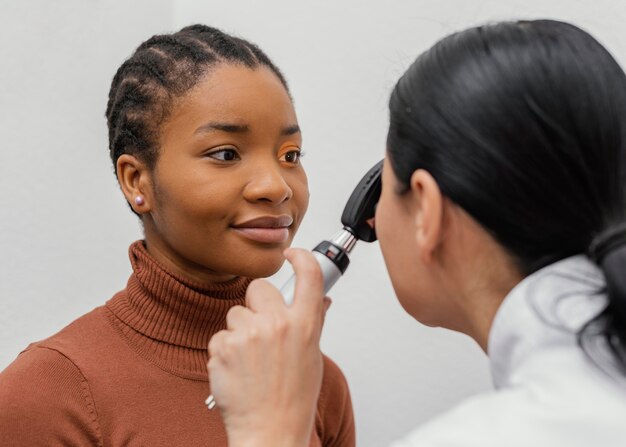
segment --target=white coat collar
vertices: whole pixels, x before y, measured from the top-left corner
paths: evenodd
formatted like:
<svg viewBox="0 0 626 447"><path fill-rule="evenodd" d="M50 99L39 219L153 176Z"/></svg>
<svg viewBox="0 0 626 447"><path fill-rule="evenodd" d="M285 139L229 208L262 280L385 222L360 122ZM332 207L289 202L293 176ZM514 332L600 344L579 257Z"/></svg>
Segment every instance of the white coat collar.
<svg viewBox="0 0 626 447"><path fill-rule="evenodd" d="M497 312L489 334L488 347L492 377L496 388L514 385L514 373L527 359L537 352L548 349L553 345L577 344L577 333L585 323L598 314L606 305L606 296L602 293L605 283L604 276L598 267L585 256L577 255L554 263L530 275L517 284L505 298Z"/></svg>

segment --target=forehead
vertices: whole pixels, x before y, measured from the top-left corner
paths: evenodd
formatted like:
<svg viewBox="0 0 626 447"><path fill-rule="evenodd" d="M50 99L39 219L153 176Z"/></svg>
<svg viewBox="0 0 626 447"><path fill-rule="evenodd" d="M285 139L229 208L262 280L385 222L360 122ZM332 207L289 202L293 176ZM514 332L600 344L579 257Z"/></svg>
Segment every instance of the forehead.
<svg viewBox="0 0 626 447"><path fill-rule="evenodd" d="M189 92L175 102L170 119L182 118L189 120L223 119L234 122L243 121L254 123L256 121L276 121L278 125L294 124L296 120L292 102L285 88L277 76L268 68L262 65L252 68L237 64L220 64L211 68Z"/></svg>

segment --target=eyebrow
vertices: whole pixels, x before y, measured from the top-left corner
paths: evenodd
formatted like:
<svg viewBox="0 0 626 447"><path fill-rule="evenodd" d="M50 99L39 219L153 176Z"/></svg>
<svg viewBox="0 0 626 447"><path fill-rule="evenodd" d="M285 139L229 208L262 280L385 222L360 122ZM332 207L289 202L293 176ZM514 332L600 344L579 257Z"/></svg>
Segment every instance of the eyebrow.
<svg viewBox="0 0 626 447"><path fill-rule="evenodd" d="M196 134L201 133L205 133L213 131L221 131L231 133L245 133L249 131L249 126L244 124L240 124L216 122L209 122L197 128L194 133ZM296 124L284 127L281 131L281 135L286 136L293 135L301 131L298 125Z"/></svg>
<svg viewBox="0 0 626 447"><path fill-rule="evenodd" d="M299 125L295 124L296 125L291 125L286 127L282 129L281 135L286 136L294 135L295 134L301 132Z"/></svg>
<svg viewBox="0 0 626 447"><path fill-rule="evenodd" d="M211 132L216 130L231 133L243 133L247 132L250 128L246 125L236 124L231 123L209 122L197 128L194 133L196 134L201 133Z"/></svg>

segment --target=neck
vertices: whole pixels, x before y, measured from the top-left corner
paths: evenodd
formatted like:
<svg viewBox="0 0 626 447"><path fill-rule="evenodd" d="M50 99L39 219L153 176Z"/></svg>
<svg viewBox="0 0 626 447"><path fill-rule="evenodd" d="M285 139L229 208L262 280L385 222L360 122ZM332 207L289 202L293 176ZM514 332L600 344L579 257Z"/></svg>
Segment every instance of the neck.
<svg viewBox="0 0 626 447"><path fill-rule="evenodd" d="M477 282L470 284L463 294L459 304L463 318L464 324L460 331L473 338L486 354L488 350L488 339L495 316L504 299L508 294L522 278L517 276L509 275L492 279L487 288L486 284L482 285Z"/></svg>
<svg viewBox="0 0 626 447"><path fill-rule="evenodd" d="M129 252L133 272L128 281L127 287L107 303L107 308L113 315L111 321L140 355L161 368L181 376L206 381L208 377L206 370L208 359L207 346L212 336L226 327L226 315L233 306L245 305L245 292L251 279L240 277L225 283L199 283L178 275L153 258L147 251L142 241L131 244Z"/></svg>
<svg viewBox="0 0 626 447"><path fill-rule="evenodd" d="M445 279L440 281L446 287L447 300L454 309L446 314L452 316L452 320L444 322L442 326L465 334L473 338L483 350L487 353L489 335L494 318L505 297L524 277L507 252L487 235L473 238L474 243L464 247L462 243L456 244L458 250L454 256L448 257Z"/></svg>
<svg viewBox="0 0 626 447"><path fill-rule="evenodd" d="M157 235L150 220L144 219L143 223L144 227L144 244L149 254L157 261L170 271L181 277L186 278L194 282L204 284L215 284L224 283L233 280L237 275L219 272L198 264L186 258L179 253L162 238Z"/></svg>

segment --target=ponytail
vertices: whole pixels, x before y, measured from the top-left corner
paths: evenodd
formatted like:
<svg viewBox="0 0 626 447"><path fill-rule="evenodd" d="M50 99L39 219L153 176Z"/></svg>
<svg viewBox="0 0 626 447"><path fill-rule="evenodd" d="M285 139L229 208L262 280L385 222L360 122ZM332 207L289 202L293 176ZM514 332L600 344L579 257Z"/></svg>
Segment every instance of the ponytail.
<svg viewBox="0 0 626 447"><path fill-rule="evenodd" d="M606 292L608 300L608 304L604 311L584 326L579 335L579 343L584 349L586 337L591 335L596 336L600 335L604 338L609 348L614 355L622 372L626 374L626 223L619 225L613 226L596 236L589 247L589 256L603 271L606 281Z"/></svg>

